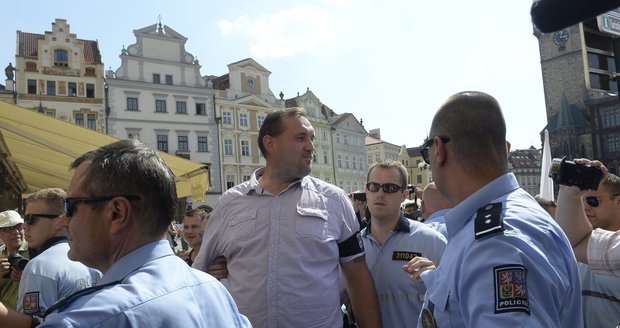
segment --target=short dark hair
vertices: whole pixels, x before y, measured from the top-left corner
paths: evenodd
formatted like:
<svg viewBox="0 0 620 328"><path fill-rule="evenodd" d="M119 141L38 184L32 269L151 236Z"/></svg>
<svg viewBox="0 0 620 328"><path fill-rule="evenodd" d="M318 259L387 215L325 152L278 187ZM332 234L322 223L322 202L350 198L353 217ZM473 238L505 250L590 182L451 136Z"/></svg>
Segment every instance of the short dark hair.
<svg viewBox="0 0 620 328"><path fill-rule="evenodd" d="M373 164L372 164L368 171L367 178L367 182L369 182L369 177L372 171L377 167L387 169L396 168L400 172L401 178L401 184L400 186L404 189L406 189L408 177L407 169L405 167L401 162L393 160L381 160Z"/></svg>
<svg viewBox="0 0 620 328"><path fill-rule="evenodd" d="M467 91L453 95L442 105L433 118L430 137L439 136L450 137L450 143L453 148L456 159L464 165L468 170L477 169L481 164L490 163L507 168L506 130L506 124L499 104L496 99L485 93L473 91Z"/></svg>
<svg viewBox="0 0 620 328"><path fill-rule="evenodd" d="M606 177L600 183L601 186L605 186L610 192L613 195L620 195L620 177L612 173L608 173Z"/></svg>
<svg viewBox="0 0 620 328"><path fill-rule="evenodd" d="M133 209L132 213L140 225L141 232L144 237L152 240L159 239L167 230L169 225L175 217L177 205L175 175L166 164L156 151L136 139L130 140L121 140L88 152L79 157L71 164L71 168L75 169L83 163L89 164L82 189L91 197L97 197L115 195L131 195L140 196L140 200L132 202Z"/></svg>
<svg viewBox="0 0 620 328"><path fill-rule="evenodd" d="M257 138L259 148L265 158L269 157L268 155L263 142L263 138L268 135L274 137L278 136L284 132L284 126L282 122L284 117L308 117L304 109L299 107L294 107L283 109L275 110L269 113L265 118L260 128L258 138Z"/></svg>

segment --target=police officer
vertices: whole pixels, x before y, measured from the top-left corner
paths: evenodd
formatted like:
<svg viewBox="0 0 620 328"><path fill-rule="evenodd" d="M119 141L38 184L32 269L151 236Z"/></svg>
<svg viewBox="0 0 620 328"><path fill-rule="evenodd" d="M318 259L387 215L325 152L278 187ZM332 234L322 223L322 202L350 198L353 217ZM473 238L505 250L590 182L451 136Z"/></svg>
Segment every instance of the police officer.
<svg viewBox="0 0 620 328"><path fill-rule="evenodd" d="M428 290L420 320L422 327L489 327L493 326L516 327L581 327L581 293L577 265L569 242L559 227L531 196L521 189L514 175L508 171L505 121L499 105L493 97L480 92L463 92L450 97L435 114L427 141L421 147L422 156L430 166L438 190L456 206L445 217L448 234L448 243L438 268L421 273Z"/></svg>
<svg viewBox="0 0 620 328"><path fill-rule="evenodd" d="M58 226L58 222L64 211L63 203L66 193L61 188L46 188L29 195L26 201L24 232L26 240L32 248L36 250L38 254L25 266L19 287L17 310L30 315L40 315L60 299L82 289L92 286L98 279L100 274L97 270L91 269L78 262L71 261L67 256L69 248L67 241L67 231L64 227Z"/></svg>

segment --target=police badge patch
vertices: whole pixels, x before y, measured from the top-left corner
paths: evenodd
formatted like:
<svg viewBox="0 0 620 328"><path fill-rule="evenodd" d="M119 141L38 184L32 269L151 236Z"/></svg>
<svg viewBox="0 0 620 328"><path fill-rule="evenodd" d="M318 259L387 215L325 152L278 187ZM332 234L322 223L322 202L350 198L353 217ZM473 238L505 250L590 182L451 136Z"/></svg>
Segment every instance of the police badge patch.
<svg viewBox="0 0 620 328"><path fill-rule="evenodd" d="M23 300L23 313L26 314L36 314L40 312L39 301L39 292L31 292L25 294Z"/></svg>
<svg viewBox="0 0 620 328"><path fill-rule="evenodd" d="M516 264L512 264L510 265L506 265L494 267L495 291L495 313L514 312L526 312L529 316L530 312L528 298L527 284L526 280L527 270L524 266Z"/></svg>

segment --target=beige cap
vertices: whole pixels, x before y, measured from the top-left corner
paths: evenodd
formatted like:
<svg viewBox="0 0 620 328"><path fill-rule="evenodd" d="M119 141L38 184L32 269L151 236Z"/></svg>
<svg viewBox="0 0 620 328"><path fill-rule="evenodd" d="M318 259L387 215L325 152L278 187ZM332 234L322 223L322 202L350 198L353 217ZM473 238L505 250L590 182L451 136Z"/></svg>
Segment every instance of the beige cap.
<svg viewBox="0 0 620 328"><path fill-rule="evenodd" d="M19 213L13 210L8 210L0 213L0 228L9 227L24 223L24 221L22 217L21 217Z"/></svg>

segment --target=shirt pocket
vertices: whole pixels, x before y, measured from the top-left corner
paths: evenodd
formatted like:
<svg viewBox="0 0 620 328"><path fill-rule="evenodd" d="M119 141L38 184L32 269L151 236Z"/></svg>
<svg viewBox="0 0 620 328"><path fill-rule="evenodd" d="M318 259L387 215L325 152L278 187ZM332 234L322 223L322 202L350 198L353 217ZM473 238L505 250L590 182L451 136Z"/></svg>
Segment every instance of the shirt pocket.
<svg viewBox="0 0 620 328"><path fill-rule="evenodd" d="M303 237L316 239L317 240L323 241L327 239L328 223L328 215L327 211L315 208L301 207L297 208L298 215L295 221L295 227L297 234Z"/></svg>
<svg viewBox="0 0 620 328"><path fill-rule="evenodd" d="M249 239L255 235L256 225L257 213L258 212L254 211L245 215L239 215L232 218L229 228L230 230L230 235L235 236L235 240L241 241Z"/></svg>

